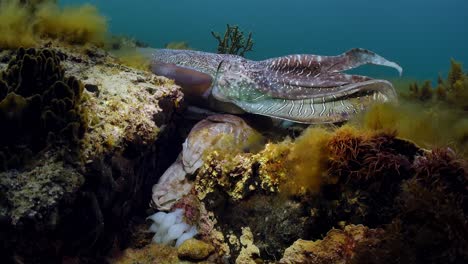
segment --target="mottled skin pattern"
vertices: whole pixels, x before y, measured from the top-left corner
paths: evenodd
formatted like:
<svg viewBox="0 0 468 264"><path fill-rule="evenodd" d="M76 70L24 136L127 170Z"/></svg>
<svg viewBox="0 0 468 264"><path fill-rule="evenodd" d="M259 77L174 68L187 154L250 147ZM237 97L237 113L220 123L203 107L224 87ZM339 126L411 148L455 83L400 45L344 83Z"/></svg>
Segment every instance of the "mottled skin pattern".
<svg viewBox="0 0 468 264"><path fill-rule="evenodd" d="M170 210L174 203L185 195L189 193L192 188L193 182L187 178L187 175L195 173L203 164L203 158L206 150L210 149L218 149L222 148L226 151L233 150L245 150L249 151L261 142L261 138L257 132L242 119L233 115L219 114L208 117L199 122L193 127L183 145L182 151L175 162L171 165L159 179L157 184L154 185L152 191L153 192L152 199L155 206L160 210Z"/></svg>
<svg viewBox="0 0 468 264"><path fill-rule="evenodd" d="M339 122L347 120L353 115L365 109L373 102L396 101L396 93L390 82L383 80L377 80L364 76L346 74L342 72L365 64L374 64L396 68L401 75L402 67L370 51L362 49L353 49L343 54L337 56L299 55L292 55L260 61L251 61L239 56L209 53L197 51L157 49L145 49L141 51L151 57L153 72L173 79L185 89L184 93L193 98L201 99L203 106L219 111L238 114L240 109L246 112L302 123L324 123Z"/></svg>

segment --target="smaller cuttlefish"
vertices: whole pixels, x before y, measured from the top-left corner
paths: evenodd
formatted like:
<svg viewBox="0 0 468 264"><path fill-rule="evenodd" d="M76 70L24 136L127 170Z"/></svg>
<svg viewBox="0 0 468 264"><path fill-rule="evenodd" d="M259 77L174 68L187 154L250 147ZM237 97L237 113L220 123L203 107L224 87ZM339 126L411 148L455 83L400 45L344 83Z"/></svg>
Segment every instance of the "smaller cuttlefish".
<svg viewBox="0 0 468 264"><path fill-rule="evenodd" d="M187 175L194 174L203 164L203 156L206 150L211 149L224 149L225 151L242 150L248 151L256 148L262 141L261 135L251 127L242 119L233 115L220 114L213 115L199 122L193 127L183 145L182 151L175 162L168 168L153 187L152 192L152 201L157 209L163 211L168 211L180 198L189 193L193 186L193 181L189 180Z"/></svg>
<svg viewBox="0 0 468 264"><path fill-rule="evenodd" d="M141 49L142 53L151 58L151 68L153 73L174 79L176 83L182 87L185 97L189 104L220 112L236 114L247 112L300 123L312 124L317 123L330 123L346 121L375 102L396 101L396 92L391 83L385 80L374 79L364 76L347 74L342 72L367 64L372 64L386 66L395 68L401 76L402 69L399 65L384 58L368 50L356 48L337 56L301 55L291 55L259 61L252 61L236 55L216 54L197 51L158 49Z"/></svg>

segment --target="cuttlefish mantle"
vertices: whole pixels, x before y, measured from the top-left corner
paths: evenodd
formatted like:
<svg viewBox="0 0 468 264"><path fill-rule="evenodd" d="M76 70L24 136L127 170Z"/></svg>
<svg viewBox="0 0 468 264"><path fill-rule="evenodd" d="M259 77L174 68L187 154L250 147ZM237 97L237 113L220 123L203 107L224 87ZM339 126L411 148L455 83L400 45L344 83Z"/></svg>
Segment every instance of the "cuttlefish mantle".
<svg viewBox="0 0 468 264"><path fill-rule="evenodd" d="M155 74L174 79L177 84L181 86L187 101L191 104L221 112L238 114L236 113L247 112L300 123L330 123L346 121L356 114L366 109L372 104L376 102L396 101L397 97L395 89L390 82L359 75L348 74L343 72L367 64L373 64L395 68L401 76L402 69L399 65L386 59L371 51L363 49L356 48L337 56L324 56L304 54L300 55L291 55L259 61L248 60L240 56L224 54L216 54L197 51L158 49L141 49L142 53L151 58L151 69Z"/></svg>

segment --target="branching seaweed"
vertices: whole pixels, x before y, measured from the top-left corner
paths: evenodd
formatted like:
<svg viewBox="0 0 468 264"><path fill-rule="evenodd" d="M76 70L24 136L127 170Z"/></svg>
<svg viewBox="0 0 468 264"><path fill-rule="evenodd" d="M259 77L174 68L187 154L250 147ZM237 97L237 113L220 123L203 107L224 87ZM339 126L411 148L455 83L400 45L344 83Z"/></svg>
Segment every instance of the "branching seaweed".
<svg viewBox="0 0 468 264"><path fill-rule="evenodd" d="M211 31L212 36L218 41L217 53L222 54L233 54L241 56L244 56L246 52L251 51L253 47L254 43L252 39L252 35L251 31L245 40L244 32L240 30L237 25L232 26L227 23L227 27L223 37L219 33Z"/></svg>
<svg viewBox="0 0 468 264"><path fill-rule="evenodd" d="M427 102L435 102L444 103L464 111L468 111L468 104L466 103L468 99L468 77L464 72L462 64L452 59L451 61L451 65L446 81L439 74L437 81L437 86L434 88L429 80L425 81L421 87L417 82L409 84L409 93L401 95L405 98L414 101Z"/></svg>

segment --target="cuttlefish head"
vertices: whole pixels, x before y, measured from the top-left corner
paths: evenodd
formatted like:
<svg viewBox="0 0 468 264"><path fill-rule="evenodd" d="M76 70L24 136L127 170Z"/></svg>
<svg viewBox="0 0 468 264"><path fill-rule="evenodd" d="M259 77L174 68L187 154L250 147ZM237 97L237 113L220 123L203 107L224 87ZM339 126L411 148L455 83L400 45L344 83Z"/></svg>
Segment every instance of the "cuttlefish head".
<svg viewBox="0 0 468 264"><path fill-rule="evenodd" d="M293 55L257 62L253 62L243 59L224 61L219 65L218 70L213 82L213 96L218 100L235 104L247 112L302 123L329 123L345 121L375 103L382 102L397 101L397 96L394 88L389 81L375 79L365 76L347 74L343 72L365 64L374 64L396 68L401 75L402 70L400 66L370 51L362 49L353 49L339 56Z"/></svg>

